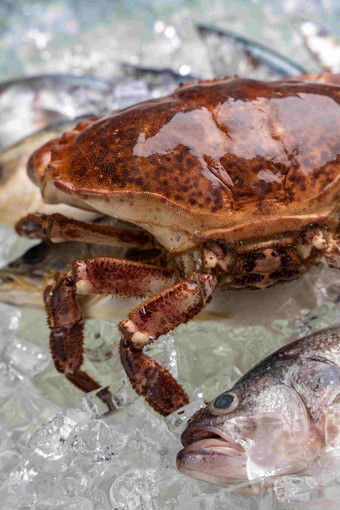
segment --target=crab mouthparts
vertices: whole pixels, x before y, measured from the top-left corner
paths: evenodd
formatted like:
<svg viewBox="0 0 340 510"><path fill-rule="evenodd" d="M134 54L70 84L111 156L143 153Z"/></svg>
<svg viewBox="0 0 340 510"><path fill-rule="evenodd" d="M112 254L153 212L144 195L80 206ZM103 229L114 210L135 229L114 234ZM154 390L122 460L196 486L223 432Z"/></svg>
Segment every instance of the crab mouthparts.
<svg viewBox="0 0 340 510"><path fill-rule="evenodd" d="M247 473L247 456L245 451L240 445L236 443L225 433L216 433L216 430L203 429L184 432L183 442L187 445L178 453L176 461L178 469L185 474L194 478L216 484L225 486L242 482L248 480Z"/></svg>

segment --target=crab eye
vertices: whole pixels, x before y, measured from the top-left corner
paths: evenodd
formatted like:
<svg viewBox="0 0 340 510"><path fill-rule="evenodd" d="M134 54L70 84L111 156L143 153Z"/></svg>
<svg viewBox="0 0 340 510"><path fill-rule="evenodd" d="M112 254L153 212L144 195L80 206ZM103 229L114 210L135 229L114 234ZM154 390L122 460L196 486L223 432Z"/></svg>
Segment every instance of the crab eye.
<svg viewBox="0 0 340 510"><path fill-rule="evenodd" d="M239 403L239 399L237 395L235 393L231 392L227 392L222 394L215 399L212 403L212 407L213 407L215 411L217 411L221 413L229 413L233 411L238 407Z"/></svg>

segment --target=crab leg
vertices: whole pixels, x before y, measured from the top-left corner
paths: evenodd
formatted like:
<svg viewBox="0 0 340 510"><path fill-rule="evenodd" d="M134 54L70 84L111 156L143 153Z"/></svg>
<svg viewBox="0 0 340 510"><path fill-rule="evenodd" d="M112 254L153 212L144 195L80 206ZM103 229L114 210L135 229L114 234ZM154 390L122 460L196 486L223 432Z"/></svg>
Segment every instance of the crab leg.
<svg viewBox="0 0 340 510"><path fill-rule="evenodd" d="M83 336L84 322L77 298L77 294L113 294L128 297L142 297L156 293L170 285L173 281L174 276L170 271L154 266L123 260L105 257L74 261L69 272L65 274L59 274L55 285L47 288L44 298L48 316L48 321L51 332L50 337L50 346L54 363L57 370L65 375L67 379L80 389L86 392L96 390L102 386L81 369L83 362ZM104 389L97 395L112 408L112 401L109 390Z"/></svg>
<svg viewBox="0 0 340 510"><path fill-rule="evenodd" d="M70 272L76 283L77 294L107 294L118 295L124 297L143 297L152 295L169 286L174 280L174 274L167 269L142 263L108 257L95 257L84 260L77 260L72 263Z"/></svg>
<svg viewBox="0 0 340 510"><path fill-rule="evenodd" d="M212 292L216 284L216 279L211 275L195 273L189 279L181 282L163 291L144 302L129 314L129 319L121 322L119 328L123 335L120 345L120 355L122 364L130 380L131 384L137 393L144 396L146 400L156 411L165 416L189 403L189 398L183 389L173 377L156 361L145 355L141 350L144 346L154 341L161 335L166 333L180 324L186 322L197 314L211 298Z"/></svg>
<svg viewBox="0 0 340 510"><path fill-rule="evenodd" d="M50 335L50 347L54 364L58 372L63 373L70 382L83 391L88 392L100 389L101 385L81 369L83 362L83 335L84 323L81 311L77 302L75 284L72 277L65 275L60 275L60 279L55 286L51 286L46 289L44 297L48 316L48 321L51 332ZM109 396L106 392L104 399L110 402ZM113 404L109 404L112 408Z"/></svg>
<svg viewBox="0 0 340 510"><path fill-rule="evenodd" d="M146 249L154 247L153 237L143 230L128 228L123 228L81 221L69 218L59 214L46 215L37 213L35 214L30 214L18 221L15 227L16 231L19 235L31 238L44 239L48 239L55 243L67 241L73 241L86 242L101 245L120 247L141 248Z"/></svg>

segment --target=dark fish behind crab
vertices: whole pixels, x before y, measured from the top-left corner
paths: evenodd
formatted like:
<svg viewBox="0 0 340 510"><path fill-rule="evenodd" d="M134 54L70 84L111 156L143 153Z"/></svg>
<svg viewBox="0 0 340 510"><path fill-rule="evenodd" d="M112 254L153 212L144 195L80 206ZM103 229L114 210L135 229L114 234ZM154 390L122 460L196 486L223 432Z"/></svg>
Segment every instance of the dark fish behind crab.
<svg viewBox="0 0 340 510"><path fill-rule="evenodd" d="M283 347L254 367L230 389L220 395L192 417L181 437L184 449L179 452L177 459L178 468L186 475L218 485L249 484L264 476L266 480L266 486L270 487L274 477L305 472L321 453L340 446L340 327L336 326L313 334Z"/></svg>
<svg viewBox="0 0 340 510"><path fill-rule="evenodd" d="M127 62L122 62L121 65L126 71L134 77L143 77L148 83L148 78L149 74L152 78L150 81L151 86L154 86L161 82L162 85L164 81L171 81L173 85L177 86L183 83L197 79L198 78L193 75L189 72L181 73L174 70L170 68L163 68L165 67L155 68L150 66L146 66L134 64Z"/></svg>
<svg viewBox="0 0 340 510"><path fill-rule="evenodd" d="M108 256L118 256L122 254L123 250L110 247L100 246L100 247L87 243L71 242L57 243L55 244L43 241L27 250L24 254L0 269L0 301L13 305L35 309L43 310L43 291L49 280L53 281L53 277L56 272L64 272L68 270L68 266L74 259L81 258L91 257L99 255Z"/></svg>
<svg viewBox="0 0 340 510"><path fill-rule="evenodd" d="M103 111L111 107L113 90L113 84L106 80L94 77L56 74L18 78L0 83L0 150L16 142L26 136L54 122L64 119L73 119L81 115Z"/></svg>
<svg viewBox="0 0 340 510"><path fill-rule="evenodd" d="M231 31L202 23L198 23L196 26L199 33L204 40L208 48L211 46L210 58L216 75L235 74L242 76L246 74L247 77L260 78L264 78L269 70L274 76L279 77L298 75L307 73L305 69L294 61L263 45ZM254 75L253 71L260 66L265 67ZM211 38L217 38L216 45ZM226 48L223 44L228 44Z"/></svg>
<svg viewBox="0 0 340 510"><path fill-rule="evenodd" d="M64 272L68 270L71 263L76 259L83 259L100 255L123 258L127 255L131 260L149 263L155 263L160 254L157 249L143 250L107 247L86 243L75 242L53 243L43 241L29 249L15 260L0 269L0 302L28 309L44 311L43 293L45 287L54 281L54 273L59 272ZM129 312L141 300L132 298L128 299L116 296L94 295L83 295L78 297L84 317L105 320L116 323L124 318ZM229 316L225 313L221 313L205 310L198 315L198 320L224 320Z"/></svg>

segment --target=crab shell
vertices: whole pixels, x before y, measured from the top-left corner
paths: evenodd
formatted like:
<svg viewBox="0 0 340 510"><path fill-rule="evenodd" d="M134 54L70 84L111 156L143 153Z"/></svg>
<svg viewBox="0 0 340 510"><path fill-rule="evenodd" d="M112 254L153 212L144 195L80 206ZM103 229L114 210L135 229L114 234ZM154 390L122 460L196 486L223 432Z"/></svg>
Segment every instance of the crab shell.
<svg viewBox="0 0 340 510"><path fill-rule="evenodd" d="M212 239L232 244L252 240L269 240L288 232L300 232L310 225L323 225L332 232L337 229L340 191L340 87L335 83L322 83L293 80L266 82L236 78L226 78L182 86L169 96L135 105L102 118L78 124L75 129L32 155L29 165L29 174L41 188L45 200L49 202L66 202L84 208L93 209L140 226L150 232L168 251L182 252Z"/></svg>

